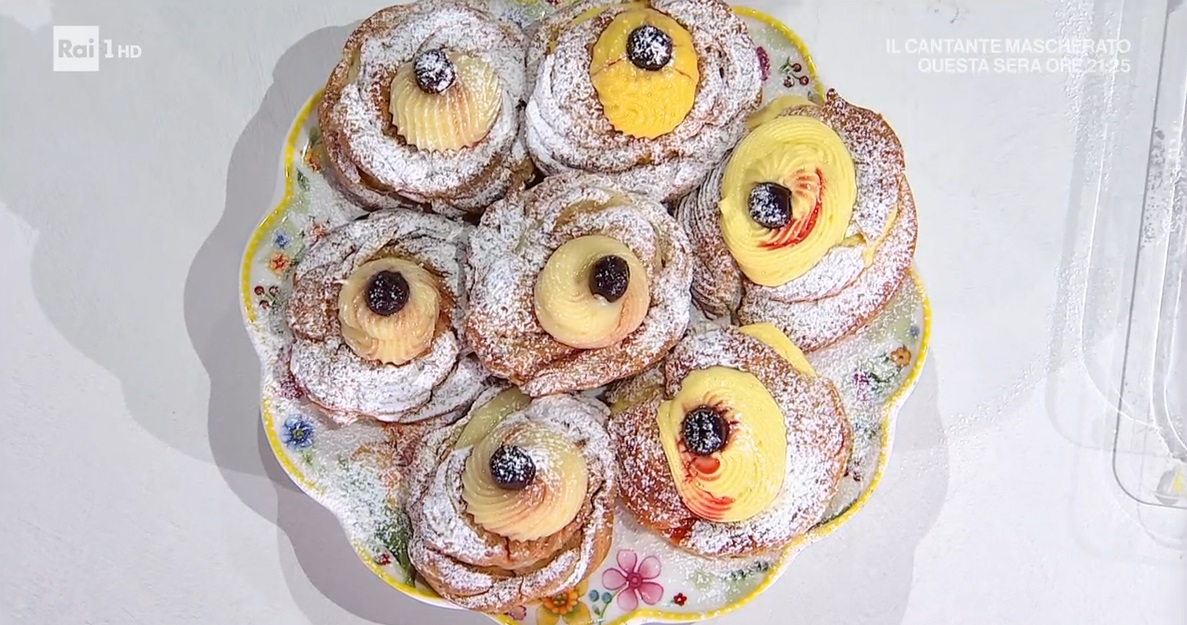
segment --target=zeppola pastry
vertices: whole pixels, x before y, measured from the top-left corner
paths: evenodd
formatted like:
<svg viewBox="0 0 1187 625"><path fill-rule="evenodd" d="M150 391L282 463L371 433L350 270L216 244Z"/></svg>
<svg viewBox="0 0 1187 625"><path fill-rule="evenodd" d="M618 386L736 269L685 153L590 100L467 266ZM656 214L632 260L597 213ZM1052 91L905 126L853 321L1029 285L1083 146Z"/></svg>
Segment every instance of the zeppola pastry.
<svg viewBox="0 0 1187 625"><path fill-rule="evenodd" d="M686 621L723 614L762 591L781 574L794 551L843 521L877 482L894 420L862 421L894 408L914 383L928 340L928 304L922 286L908 282L918 229L900 141L881 116L829 92L821 96L811 58L796 37L771 18L715 0L414 0L377 11L352 31L316 105L317 128L304 108L285 146L286 197L254 233L243 261L244 317L264 367L261 414L272 449L295 480L335 512L366 565L400 591L425 601L535 625Z"/></svg>
<svg viewBox="0 0 1187 625"><path fill-rule="evenodd" d="M636 374L655 363L683 334L689 322L691 266L687 240L681 228L658 202L631 192L606 176L571 173L546 178L541 184L491 206L472 236L469 256L469 309L465 317L464 336L486 368L518 385L530 396L589 389Z"/></svg>
<svg viewBox="0 0 1187 625"><path fill-rule="evenodd" d="M700 307L712 317L733 313L741 324L770 321L807 352L835 342L868 322L890 300L910 270L917 234L916 209L904 172L902 146L891 128L878 113L852 105L830 90L822 104L794 97L777 101L753 120L753 127L696 192L685 197L677 210L695 249L693 296Z"/></svg>
<svg viewBox="0 0 1187 625"><path fill-rule="evenodd" d="M349 37L341 59L329 78L319 110L319 123L328 154L329 168L340 188L366 209L416 205L444 215L475 213L530 177L532 168L519 127L526 93L523 35L515 25L499 21L484 10L457 0L429 0L383 9L363 22Z"/></svg>
<svg viewBox="0 0 1187 625"><path fill-rule="evenodd" d="M294 338L289 365L297 385L333 418L343 424L364 416L392 422L410 422L459 413L482 389L487 374L463 349L457 332L463 295L461 258L467 227L438 216L392 208L340 226L310 247L293 272L293 293L288 306L288 322Z"/></svg>
<svg viewBox="0 0 1187 625"><path fill-rule="evenodd" d="M469 609L499 614L526 602L567 592L588 576L607 555L612 537L617 467L602 420L608 410L595 400L558 394L533 400L513 388L489 390L475 402L473 409L460 421L426 436L412 468L408 509L413 530L408 553L417 571L440 596Z"/></svg>
<svg viewBox="0 0 1187 625"><path fill-rule="evenodd" d="M659 369L611 389L612 415L607 426L621 467L621 501L640 523L681 548L710 558L740 556L780 549L812 528L821 518L841 479L851 445L850 428L834 385L818 376L791 341L770 323L736 329L716 329L691 335L675 347Z"/></svg>
<svg viewBox="0 0 1187 625"><path fill-rule="evenodd" d="M548 174L572 170L615 174L618 184L666 202L692 190L743 133L745 119L761 101L761 70L756 50L745 25L722 0L658 0L617 3L605 0L586 0L561 9L538 23L529 36L528 73L536 79L525 117L528 147L538 166Z"/></svg>

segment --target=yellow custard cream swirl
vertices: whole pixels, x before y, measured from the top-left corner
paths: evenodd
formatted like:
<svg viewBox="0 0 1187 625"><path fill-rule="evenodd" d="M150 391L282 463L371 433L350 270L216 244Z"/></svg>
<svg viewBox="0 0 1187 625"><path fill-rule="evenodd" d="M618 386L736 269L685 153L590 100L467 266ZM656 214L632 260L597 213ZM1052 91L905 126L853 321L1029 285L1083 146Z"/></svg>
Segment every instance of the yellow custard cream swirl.
<svg viewBox="0 0 1187 625"><path fill-rule="evenodd" d="M728 161L723 174L719 207L724 242L741 270L751 282L770 287L780 286L808 272L831 249L843 241L852 216L857 193L855 166L851 156L836 132L820 121L806 116L785 116L764 122L740 142ZM758 184L779 184L791 192L791 221L780 229L769 229L759 224L750 215L749 200L751 192Z"/></svg>
<svg viewBox="0 0 1187 625"><path fill-rule="evenodd" d="M602 235L587 235L567 241L551 254L537 279L533 297L536 316L544 330L560 342L578 349L597 349L616 344L640 327L650 306L650 288L646 268L630 248L616 239ZM590 277L597 262L606 256L617 256L625 261L629 269L629 281L622 297L612 302L591 292Z"/></svg>
<svg viewBox="0 0 1187 625"><path fill-rule="evenodd" d="M751 374L720 366L692 371L685 377L676 396L660 405L657 417L661 442L679 495L691 512L702 519L718 522L740 522L756 516L772 503L782 488L786 472L787 452L787 428L782 411L764 386ZM700 407L708 407L722 415L729 426L725 447L707 456L700 456L690 452L683 438L683 423L686 415Z"/></svg>
<svg viewBox="0 0 1187 625"><path fill-rule="evenodd" d="M430 346L435 335L441 306L440 297L433 276L415 263L397 258L382 258L364 263L351 274L339 292L338 305L338 316L344 341L359 356L386 364L403 365L424 353ZM390 316L377 315L367 306L367 291L370 280L382 270L402 274L408 285L408 301L401 310Z"/></svg>
<svg viewBox="0 0 1187 625"><path fill-rule="evenodd" d="M686 118L693 107L699 80L698 58L691 34L674 19L655 10L634 5L626 5L632 7L616 16L599 37L592 50L590 68L591 81L607 119L616 130L631 136L652 139L671 132ZM634 30L644 26L652 26L667 34L671 41L671 59L663 68L652 71L639 68L627 57L628 40Z"/></svg>
<svg viewBox="0 0 1187 625"><path fill-rule="evenodd" d="M589 481L588 469L580 450L558 430L537 422L515 421L494 426L484 438L473 447L462 475L462 498L475 523L488 531L512 540L529 541L548 537L562 530L577 517L584 503ZM492 477L490 467L491 456L502 446L514 446L523 449L532 459L536 474L530 484L518 491L501 488ZM517 391L511 390L499 395L489 404L478 410L491 413L478 421L483 429L493 426L491 421L500 420L518 406L526 405L528 399ZM467 432L462 437L470 438Z"/></svg>
<svg viewBox="0 0 1187 625"><path fill-rule="evenodd" d="M482 58L458 53L450 53L450 61L456 69L456 79L452 85L439 94L427 93L417 85L413 63L409 62L400 67L391 85L390 109L393 124L406 142L420 149L433 151L458 150L474 145L486 137L495 123L502 105L502 92L498 75Z"/></svg>

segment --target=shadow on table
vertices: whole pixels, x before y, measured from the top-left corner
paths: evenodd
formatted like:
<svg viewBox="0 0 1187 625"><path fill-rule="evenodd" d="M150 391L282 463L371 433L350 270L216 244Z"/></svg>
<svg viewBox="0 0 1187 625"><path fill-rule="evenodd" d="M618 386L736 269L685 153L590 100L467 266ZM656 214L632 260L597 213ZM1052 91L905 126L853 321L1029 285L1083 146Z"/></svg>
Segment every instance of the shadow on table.
<svg viewBox="0 0 1187 625"><path fill-rule="evenodd" d="M280 58L262 104L235 145L227 173L225 210L218 224L201 247L190 269L185 290L185 318L190 337L211 380L207 425L212 455L231 488L258 513L270 519L274 512L243 495L240 485L265 474L260 454L272 455L265 445L263 453L256 446L256 434L259 429L259 360L243 325L237 277L245 244L272 201L278 179L284 139L300 108L329 71L327 59L335 59L334 49L348 32L343 28L329 28L318 31L301 40ZM287 478L280 482L295 490Z"/></svg>
<svg viewBox="0 0 1187 625"><path fill-rule="evenodd" d="M334 516L296 488L274 458L258 418L259 379L256 355L242 326L235 284L243 245L273 199L284 137L301 106L328 72L348 31L347 27L321 29L298 42L280 58L263 103L237 141L228 167L225 212L192 264L185 289L185 318L190 337L211 379L208 430L212 453L226 483L247 506L278 525L282 546L281 565L295 603L315 623L340 622L342 609L368 621L394 625L419 622L475 624L486 622L482 616L426 606L389 587L361 564ZM849 524L802 555L778 586L758 601L776 608L794 594L799 610L819 610L818 618L803 617L801 622L900 622L910 590L915 546L932 525L945 498L948 478L947 446L937 408L935 363L934 356L899 419L896 452L880 490ZM724 620L749 621L756 613L749 609ZM821 570L848 576L844 580L810 573ZM260 489L259 477L268 477L273 488ZM291 557L283 546L286 540L292 547ZM838 601L842 587L847 600Z"/></svg>
<svg viewBox="0 0 1187 625"><path fill-rule="evenodd" d="M912 589L916 548L934 524L945 501L949 479L949 451L937 403L937 359L932 354L919 381L898 418L892 457L878 489L866 504L848 523L798 556L782 578L750 607L723 619L721 623L747 623L763 620L764 610L772 622L785 622L788 608L794 611L796 623L860 623L874 625L892 625L902 623Z"/></svg>
<svg viewBox="0 0 1187 625"><path fill-rule="evenodd" d="M225 210L221 219L199 251L189 271L185 292L185 317L191 340L211 380L207 427L212 455L226 483L246 505L264 518L274 521L280 531L282 568L295 602L313 623L341 622L343 610L377 623L442 622L483 622L476 616L442 611L407 598L376 577L359 561L335 517L294 485L273 456L259 418L259 362L241 321L237 279L244 244L274 198L284 140L301 106L323 84L351 28L333 27L316 31L295 44L279 59L263 103L237 141L228 167ZM272 488L260 488L260 476L269 478ZM291 543L295 559L288 555L284 542Z"/></svg>
<svg viewBox="0 0 1187 625"><path fill-rule="evenodd" d="M421 603L404 595L376 576L360 562L334 515L304 494L279 485L288 483L288 477L272 456L262 429L259 443L260 453L268 456L266 464L269 476L276 483L277 523L293 549L291 554L281 545L281 565L294 602L307 616L312 624L342 624L341 610L345 610L365 620L386 625L406 625L414 623L433 623L437 625L478 625L491 622L483 616L459 610L448 610Z"/></svg>
<svg viewBox="0 0 1187 625"><path fill-rule="evenodd" d="M173 449L198 460L209 461L204 420L181 408L201 392L203 380L192 374L192 351L179 332L178 297L182 289L177 240L194 222L193 206L207 196L217 196L217 185L210 185L194 153L206 154L218 144L217 133L202 131L192 118L194 107L174 106L168 95L198 75L192 67L179 67L167 53L148 57L117 70L99 72L51 73L48 55L42 55L52 36L47 14L30 4L14 11L32 30L0 15L0 119L0 190L8 207L37 232L30 277L35 297L44 317L73 349L107 371L119 384L127 410L141 428ZM218 88L204 83L183 97L210 97ZM227 279L222 301L230 301L232 280Z"/></svg>

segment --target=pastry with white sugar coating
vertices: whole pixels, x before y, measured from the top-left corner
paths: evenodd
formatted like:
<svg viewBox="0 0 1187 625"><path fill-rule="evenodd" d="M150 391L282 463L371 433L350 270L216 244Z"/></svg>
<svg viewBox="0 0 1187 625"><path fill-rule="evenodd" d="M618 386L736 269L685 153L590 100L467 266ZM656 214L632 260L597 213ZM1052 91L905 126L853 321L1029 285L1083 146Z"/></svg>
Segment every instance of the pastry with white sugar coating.
<svg viewBox="0 0 1187 625"><path fill-rule="evenodd" d="M411 206L450 216L477 213L510 190L521 186L533 172L519 124L527 96L523 35L518 26L500 20L478 5L458 0L422 0L416 3L385 8L364 21L349 37L341 59L328 80L318 113L328 168L339 188L362 208L371 209Z"/></svg>
<svg viewBox="0 0 1187 625"><path fill-rule="evenodd" d="M398 209L373 212L367 218L343 224L312 245L293 272L293 294L288 304L288 326L295 338L288 364L297 385L326 413L341 424L364 418L403 423L456 416L483 390L487 374L463 346L458 331L464 297L461 259L469 227L439 216Z"/></svg>
<svg viewBox="0 0 1187 625"><path fill-rule="evenodd" d="M412 468L408 508L413 532L408 553L418 572L437 593L460 606L489 613L501 613L528 602L569 592L594 571L609 553L617 488L617 465L603 424L608 409L594 399L562 395L532 399L513 388L488 390L461 421L426 436Z"/></svg>
<svg viewBox="0 0 1187 625"><path fill-rule="evenodd" d="M469 304L464 326L465 339L488 370L511 381L533 396L592 389L635 374L657 362L682 336L689 322L691 266L687 239L678 224L657 201L624 188L612 177L570 172L545 179L541 184L497 203L486 212L472 237L468 256Z"/></svg>
<svg viewBox="0 0 1187 625"><path fill-rule="evenodd" d="M623 504L642 525L683 549L711 558L737 557L775 551L785 547L820 521L841 480L852 443L851 429L838 394L831 382L817 376L795 344L770 323L736 328L720 328L694 333L682 341L655 370L611 388L612 415L607 425L622 469L620 492Z"/></svg>
<svg viewBox="0 0 1187 625"><path fill-rule="evenodd" d="M679 204L677 215L692 240L695 253L692 293L699 307L711 317L732 315L738 323L772 322L808 353L831 344L863 326L889 302L909 273L915 249L918 228L914 200L906 179L902 147L892 128L877 113L848 103L831 90L821 103L793 97L776 100L752 120L752 129L696 191Z"/></svg>
<svg viewBox="0 0 1187 625"><path fill-rule="evenodd" d="M528 71L535 83L526 111L526 139L533 158L544 172L584 171L614 175L620 185L663 201L673 200L693 189L743 133L745 119L761 101L761 70L758 54L745 24L723 0L651 0L647 2L615 2L611 0L587 0L564 7L535 25L528 38Z"/></svg>

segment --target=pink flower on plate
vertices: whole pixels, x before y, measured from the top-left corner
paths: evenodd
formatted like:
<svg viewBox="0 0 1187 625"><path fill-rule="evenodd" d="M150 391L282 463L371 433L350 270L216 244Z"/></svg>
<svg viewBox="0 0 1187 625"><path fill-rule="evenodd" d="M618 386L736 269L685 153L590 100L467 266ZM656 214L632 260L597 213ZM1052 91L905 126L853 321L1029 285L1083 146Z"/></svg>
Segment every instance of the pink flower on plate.
<svg viewBox="0 0 1187 625"><path fill-rule="evenodd" d="M636 553L632 550L619 550L616 560L619 568L612 567L603 572L602 583L609 591L617 591L617 605L625 612L633 611L638 607L640 598L647 605L656 605L662 597L664 589L660 584L652 581L660 575L661 563L655 556L648 556L640 562Z"/></svg>

